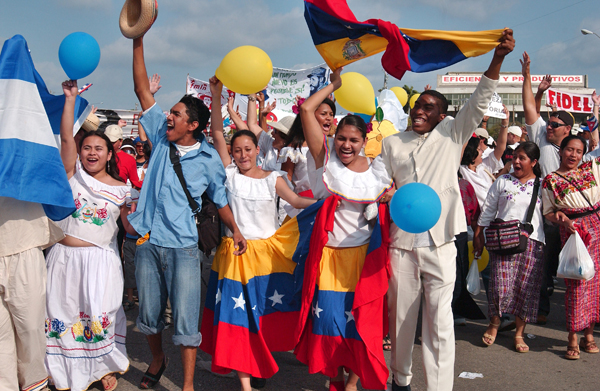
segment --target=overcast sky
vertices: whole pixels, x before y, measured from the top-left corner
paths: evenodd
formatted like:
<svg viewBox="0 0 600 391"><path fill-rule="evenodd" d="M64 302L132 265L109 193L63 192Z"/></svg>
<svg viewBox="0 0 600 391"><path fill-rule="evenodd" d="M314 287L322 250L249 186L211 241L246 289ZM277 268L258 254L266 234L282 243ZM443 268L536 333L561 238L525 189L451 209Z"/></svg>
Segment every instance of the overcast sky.
<svg viewBox="0 0 600 391"><path fill-rule="evenodd" d="M274 66L293 69L303 69L323 62L313 44L303 16L303 2L299 0L159 0L159 17L145 38L146 62L149 73L160 73L163 89L157 95L157 102L167 111L185 92L186 74L206 81L212 76L224 55L234 48L243 45L256 45L270 54ZM520 72L519 58L524 50L532 56L532 74L588 74L590 88L600 88L600 38L592 35L584 36L579 31L584 28L600 33L599 5L597 0L409 0L347 0L358 20L377 18L390 21L403 28L475 31L508 27L513 28L517 46L507 58L501 70ZM89 82L95 85L82 96L101 108L133 109L137 101L133 91L131 64L132 42L121 35L118 24L119 16L124 0L4 0L0 20L0 38L2 42L18 33L27 40L37 70L55 94L62 93L60 83L67 78L58 61L58 47L66 35L78 31L88 32L97 40L101 48L101 63L92 74L79 82L80 86ZM435 87L436 75L452 71L467 71L482 72L487 70L492 53L477 58L469 59L439 71L419 74L407 72L402 80L389 79L388 86L409 84L421 91L427 83ZM345 70L362 73L369 78L376 90L383 85L383 72L379 54L347 66Z"/></svg>

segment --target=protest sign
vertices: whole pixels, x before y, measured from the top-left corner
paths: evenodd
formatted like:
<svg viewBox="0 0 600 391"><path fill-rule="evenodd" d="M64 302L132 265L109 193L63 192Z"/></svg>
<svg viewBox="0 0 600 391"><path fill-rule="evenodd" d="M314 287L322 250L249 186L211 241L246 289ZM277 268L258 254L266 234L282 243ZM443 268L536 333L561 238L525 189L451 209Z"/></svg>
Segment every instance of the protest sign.
<svg viewBox="0 0 600 391"><path fill-rule="evenodd" d="M329 82L330 69L324 64L312 68L299 70L293 70L273 67L273 75L269 83L266 88L267 98L266 104L270 104L276 101L276 107L268 117L268 121L275 121L289 115L294 115L292 108L296 101L296 95L306 99L315 92L326 86ZM246 118L247 106L247 97L237 93L234 107L239 107L239 111L242 118Z"/></svg>
<svg viewBox="0 0 600 391"><path fill-rule="evenodd" d="M504 108L502 102L502 98L495 91L490 102L489 101L487 112L483 115L486 116L502 119L506 119L507 117L505 113L503 112Z"/></svg>
<svg viewBox="0 0 600 391"><path fill-rule="evenodd" d="M212 100L209 83L198 79L192 78L188 74L186 84L186 94L190 94L199 99L202 100L209 109L211 108ZM221 106L227 104L228 97L235 97L235 93L224 86L221 97Z"/></svg>
<svg viewBox="0 0 600 391"><path fill-rule="evenodd" d="M593 106L593 102L590 95L576 94L558 90L551 88L547 90L546 101L548 105L556 106L558 110L580 113L592 113Z"/></svg>

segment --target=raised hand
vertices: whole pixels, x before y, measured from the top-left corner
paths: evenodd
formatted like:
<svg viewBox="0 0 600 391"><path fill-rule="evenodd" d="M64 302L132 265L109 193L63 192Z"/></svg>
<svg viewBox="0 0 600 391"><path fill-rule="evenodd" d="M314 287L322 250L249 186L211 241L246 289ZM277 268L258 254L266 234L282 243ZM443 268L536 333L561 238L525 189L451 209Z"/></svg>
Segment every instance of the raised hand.
<svg viewBox="0 0 600 391"><path fill-rule="evenodd" d="M597 94L595 90L592 94L592 101L593 101L595 105L600 105L600 96L598 95Z"/></svg>
<svg viewBox="0 0 600 391"><path fill-rule="evenodd" d="M73 98L77 96L78 95L78 91L77 80L67 80L62 83L62 86L63 92L66 98Z"/></svg>
<svg viewBox="0 0 600 391"><path fill-rule="evenodd" d="M500 44L496 47L495 51L495 55L502 57L504 57L513 51L515 46L515 41L513 35L513 29L507 29L503 31L502 36L499 40Z"/></svg>
<svg viewBox="0 0 600 391"><path fill-rule="evenodd" d="M262 115L260 116L265 116L269 114L276 106L276 101L274 98L273 102L268 104L262 108L260 114Z"/></svg>
<svg viewBox="0 0 600 391"><path fill-rule="evenodd" d="M424 87L424 91L427 91L432 89L432 86L429 84L428 84Z"/></svg>
<svg viewBox="0 0 600 391"><path fill-rule="evenodd" d="M157 74L154 74L153 76L149 78L149 88L153 96L162 86L160 84L161 77Z"/></svg>
<svg viewBox="0 0 600 391"><path fill-rule="evenodd" d="M342 85L341 74L343 67L341 67L330 73L330 82L334 87L335 90L339 89Z"/></svg>
<svg viewBox="0 0 600 391"><path fill-rule="evenodd" d="M542 91L543 92L547 90L551 87L552 81L552 76L550 75L546 75L542 80L539 85L538 87L538 91Z"/></svg>
<svg viewBox="0 0 600 391"><path fill-rule="evenodd" d="M209 80L210 90L212 95L216 95L214 94L220 95L222 91L223 85L221 81L215 76L212 76Z"/></svg>
<svg viewBox="0 0 600 391"><path fill-rule="evenodd" d="M522 75L525 77L529 77L530 73L530 65L531 61L529 56L526 50L523 54L523 58L519 60L521 64L522 68Z"/></svg>

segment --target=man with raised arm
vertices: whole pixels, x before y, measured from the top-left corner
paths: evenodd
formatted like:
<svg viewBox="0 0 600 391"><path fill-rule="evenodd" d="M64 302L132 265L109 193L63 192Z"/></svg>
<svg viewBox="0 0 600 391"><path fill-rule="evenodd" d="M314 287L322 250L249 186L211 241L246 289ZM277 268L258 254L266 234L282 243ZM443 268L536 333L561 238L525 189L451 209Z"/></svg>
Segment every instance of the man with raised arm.
<svg viewBox="0 0 600 391"><path fill-rule="evenodd" d="M224 223L233 233L233 238L237 248L236 254L246 252L246 242L235 223L226 197L224 168L216 151L206 140L202 132L209 120L210 112L203 102L191 96L185 96L171 108L167 117L156 103L150 88L144 59L143 36L133 40L133 69L134 89L144 111L141 123L153 148L152 156L136 211L128 217L136 232L145 237L139 240L135 257L136 275L140 306L137 326L147 337L153 359L139 386L143 389L152 388L158 382L168 362L162 348L163 314L169 297L174 316L174 329L173 344L180 345L184 379L182 390L189 391L194 390L193 381L197 349L201 341L198 325L201 294L201 262L195 217L170 160L170 144L174 144L177 149L188 190L198 205L202 205L201 195L205 192L219 209L219 215Z"/></svg>
<svg viewBox="0 0 600 391"><path fill-rule="evenodd" d="M391 275L388 296L392 353L393 390L410 390L412 359L412 353L420 304L423 302L422 343L427 390L453 390L455 348L453 315L451 305L456 272L456 248L453 242L456 235L467 230L457 177L463 143L468 141L482 119L498 83L500 68L505 57L513 50L515 43L512 30L506 28L496 48L490 65L468 102L459 112L455 119L446 115L448 102L442 94L433 90L423 91L411 112L413 132L401 132L383 139L382 156L388 172L392 175L398 188L408 183L415 182L423 183L433 188L440 197L442 208L440 219L432 229L420 234L413 234L403 231L394 224L390 227L391 244L390 249Z"/></svg>

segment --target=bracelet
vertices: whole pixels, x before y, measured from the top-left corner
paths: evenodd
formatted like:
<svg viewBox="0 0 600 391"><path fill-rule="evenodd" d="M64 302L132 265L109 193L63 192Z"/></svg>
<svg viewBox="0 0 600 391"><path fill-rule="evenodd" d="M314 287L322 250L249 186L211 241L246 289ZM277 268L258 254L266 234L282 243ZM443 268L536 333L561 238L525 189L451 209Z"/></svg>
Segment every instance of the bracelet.
<svg viewBox="0 0 600 391"><path fill-rule="evenodd" d="M248 95L248 100L251 101L256 101L256 98L249 96Z"/></svg>
<svg viewBox="0 0 600 391"><path fill-rule="evenodd" d="M489 121L482 120L481 122L483 123L487 123Z"/></svg>
<svg viewBox="0 0 600 391"><path fill-rule="evenodd" d="M501 123L500 127L503 128L508 128L508 125L502 125Z"/></svg>

